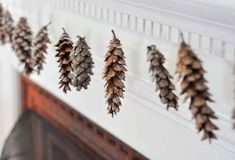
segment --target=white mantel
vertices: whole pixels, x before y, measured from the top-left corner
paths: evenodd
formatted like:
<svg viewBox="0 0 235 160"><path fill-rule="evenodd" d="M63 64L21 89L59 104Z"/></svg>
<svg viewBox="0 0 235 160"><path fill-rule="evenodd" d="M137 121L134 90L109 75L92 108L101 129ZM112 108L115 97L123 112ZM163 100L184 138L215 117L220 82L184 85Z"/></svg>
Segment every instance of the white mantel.
<svg viewBox="0 0 235 160"><path fill-rule="evenodd" d="M169 160L173 159L180 160L206 160L210 159L217 160L235 160L235 133L232 129L231 112L234 103L232 88L234 88L232 71L232 67L234 62L235 30L233 21L228 20L228 16L235 20L235 14L232 8L226 9L217 5L213 5L196 2L181 0L117 0L32 0L3 0L13 14L15 19L24 16L28 17L30 24L35 32L44 24L53 21L49 28L52 45L50 45L45 67L40 76L33 75L32 79L97 123L151 159L156 160ZM218 133L219 140L211 143L201 142L194 125L187 104L181 105L178 112L173 111L167 112L164 106L159 102L158 95L154 91L154 86L148 73L148 65L146 61L146 46L155 43L167 58L166 66L173 75L177 58L178 36L179 30L184 32L186 40L188 40L204 62L205 68L208 72L207 78L216 103L211 104L217 113L220 119L216 122L221 129ZM64 27L75 42L77 35L86 36L95 61L95 74L92 78L92 82L88 90L79 93L74 90L66 95L58 88L58 70L55 56L54 45L62 33L61 27ZM104 65L103 60L109 41L112 37L110 29L115 30L118 37L121 41L127 58L128 71L127 76L127 88L120 113L114 118L107 114L105 104L102 71ZM0 94L1 111L11 117L0 117L1 123L6 124L4 129L8 131L15 119L17 102L10 101L16 97L17 85L16 75L17 61L8 45L7 47L0 47L1 54L0 59L0 74L5 76L0 81L0 86L4 86ZM3 138L7 133L0 133Z"/></svg>

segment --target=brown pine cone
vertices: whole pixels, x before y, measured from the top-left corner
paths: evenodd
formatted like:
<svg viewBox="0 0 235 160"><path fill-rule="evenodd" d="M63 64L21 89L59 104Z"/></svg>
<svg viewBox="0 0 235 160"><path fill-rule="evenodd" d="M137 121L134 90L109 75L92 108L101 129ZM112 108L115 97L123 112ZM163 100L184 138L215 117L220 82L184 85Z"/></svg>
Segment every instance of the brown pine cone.
<svg viewBox="0 0 235 160"><path fill-rule="evenodd" d="M33 42L34 52L34 66L36 70L37 73L40 74L40 72L43 68L43 64L45 63L45 56L47 53L48 43L50 43L50 41L48 35L48 26L51 22L50 23L42 27L38 32Z"/></svg>
<svg viewBox="0 0 235 160"><path fill-rule="evenodd" d="M33 69L32 51L32 32L30 26L29 26L26 18L22 17L19 21L14 30L12 38L12 47L16 54L19 60L23 65L24 63L24 72L28 75L30 75L33 71L34 67Z"/></svg>
<svg viewBox="0 0 235 160"><path fill-rule="evenodd" d="M183 41L181 44L179 51L179 59L177 65L177 69L176 73L178 73L179 77L182 81L181 82L182 93L180 94L186 95L186 99L190 99L190 107L189 107L193 115L193 117L196 121L196 126L199 132L203 131L203 135L202 140L209 139L210 142L212 140L210 139L215 139L217 138L214 132L214 130L218 130L218 128L212 121L212 119L217 119L217 118L214 111L209 107L208 102L212 102L214 101L210 98L211 94L209 93L206 79L204 77L205 70L204 69L201 61L197 56L192 50L190 46L188 45ZM183 35L182 38L183 40Z"/></svg>
<svg viewBox="0 0 235 160"><path fill-rule="evenodd" d="M10 12L7 10L4 15L3 22L4 20L4 24L0 27L0 43L3 44L10 42L11 44L12 40L12 37L15 26L14 28L14 21Z"/></svg>
<svg viewBox="0 0 235 160"><path fill-rule="evenodd" d="M124 53L121 47L121 44L119 39L117 39L115 34L113 30L112 31L113 35L113 39L110 42L109 48L107 54L106 52L105 61L105 66L103 74L103 78L106 81L105 88L106 95L105 96L107 99L106 103L107 101L108 108L107 106L108 113L112 114L112 116L118 112L119 112L121 104L121 102L120 98L123 98L123 94L125 86L123 81L125 81L125 73L127 70L125 67L126 65Z"/></svg>
<svg viewBox="0 0 235 160"><path fill-rule="evenodd" d="M93 75L92 69L94 65L94 63L91 54L89 50L90 48L87 44L85 40L85 38L78 36L79 39L76 45L73 50L71 57L72 61L73 77L71 85L72 84L75 88L76 86L77 91L80 91L82 88L87 89L88 85L89 85L91 80L90 76Z"/></svg>
<svg viewBox="0 0 235 160"><path fill-rule="evenodd" d="M171 81L172 77L167 70L163 65L165 62L165 58L163 54L158 50L157 50L155 45L152 45L147 47L148 51L147 56L148 54L148 60L146 60L150 63L149 72L152 74L153 80L156 84L156 91L158 91L159 89L160 93L159 96L161 101L163 104L167 104L167 109L171 108L178 109L178 98L173 91L174 89L175 91L175 86Z"/></svg>
<svg viewBox="0 0 235 160"><path fill-rule="evenodd" d="M61 74L59 83L60 85L59 89L60 88L62 88L62 89L66 94L68 90L72 90L70 88L71 79L72 79L71 73L72 69L71 64L70 55L73 48L73 43L68 35L64 29L63 28L64 32L55 46L56 48L57 54L54 56L58 57L58 61L60 69L59 71Z"/></svg>

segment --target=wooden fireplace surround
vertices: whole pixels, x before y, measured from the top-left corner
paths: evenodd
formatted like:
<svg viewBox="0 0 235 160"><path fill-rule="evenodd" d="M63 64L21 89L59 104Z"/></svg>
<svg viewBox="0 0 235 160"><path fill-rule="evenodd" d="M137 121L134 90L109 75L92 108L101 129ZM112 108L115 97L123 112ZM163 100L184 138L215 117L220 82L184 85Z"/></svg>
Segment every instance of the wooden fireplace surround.
<svg viewBox="0 0 235 160"><path fill-rule="evenodd" d="M20 77L21 85L22 105L21 103L22 110L30 109L35 111L39 114L49 122L61 131L74 143L83 146L83 150L90 154L94 155L97 159L112 160L146 160L147 158L142 155L138 152L111 134L106 131L102 128L87 118L76 110L75 110L65 103L41 87L26 77L22 75Z"/></svg>

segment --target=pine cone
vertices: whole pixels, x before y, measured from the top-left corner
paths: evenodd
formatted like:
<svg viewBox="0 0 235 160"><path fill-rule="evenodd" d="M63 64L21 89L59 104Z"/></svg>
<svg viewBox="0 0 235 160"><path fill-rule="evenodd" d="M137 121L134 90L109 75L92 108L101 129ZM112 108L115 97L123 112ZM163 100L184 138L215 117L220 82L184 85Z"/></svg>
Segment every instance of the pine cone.
<svg viewBox="0 0 235 160"><path fill-rule="evenodd" d="M165 62L165 58L163 54L158 50L157 50L155 45L152 45L147 47L148 51L148 60L146 61L150 62L150 65L149 70L152 75L154 82L156 82L156 91L160 90L160 94L159 96L163 104L167 104L167 109L171 108L169 107L176 109L177 111L178 105L178 98L173 91L174 89L175 91L175 86L171 81L172 77L167 70L163 65Z"/></svg>
<svg viewBox="0 0 235 160"><path fill-rule="evenodd" d="M123 81L125 81L125 73L127 70L125 67L126 65L124 53L122 50L120 40L116 38L114 31L112 29L113 37L113 38L110 43L108 51L105 58L105 66L103 79L105 79L106 83L105 85L106 89L105 89L107 101L106 101L108 105L107 110L108 108L108 113L112 114L112 116L118 112L119 112L121 104L121 102L120 98L123 98L123 94L125 86Z"/></svg>
<svg viewBox="0 0 235 160"><path fill-rule="evenodd" d="M32 51L32 32L30 27L27 22L27 19L23 17L19 19L19 21L14 30L12 38L12 47L14 51L15 51L18 58L21 63L24 64L24 72L28 75L30 75L33 71L34 67L33 69Z"/></svg>
<svg viewBox="0 0 235 160"><path fill-rule="evenodd" d="M10 42L11 44L12 40L12 37L13 33L15 26L14 28L14 23L11 13L7 10L4 15L3 22L4 20L4 24L0 27L0 43L3 44Z"/></svg>
<svg viewBox="0 0 235 160"><path fill-rule="evenodd" d="M185 99L190 99L190 107L189 107L193 115L193 117L196 121L196 126L199 132L203 131L203 135L202 140L209 139L210 142L212 140L210 139L215 139L217 138L215 134L214 135L214 130L218 130L218 127L210 120L218 118L215 116L215 112L208 106L207 102L213 102L213 101L210 97L212 96L211 95L208 90L209 90L206 84L207 82L205 78L204 77L205 70L203 69L202 62L192 50L189 45L188 45L183 41L181 44L179 51L179 59L177 65L177 69L176 73L178 73L180 79L182 79L181 86L182 90L181 94L186 95ZM183 40L183 35L182 38Z"/></svg>
<svg viewBox="0 0 235 160"><path fill-rule="evenodd" d="M41 73L39 72L43 69L43 65L45 62L45 54L47 54L48 43L50 43L50 41L48 35L48 26L51 22L50 23L42 27L38 32L33 42L33 45L35 49L34 50L34 67L36 67L36 71L39 75Z"/></svg>
<svg viewBox="0 0 235 160"><path fill-rule="evenodd" d="M72 84L75 88L76 86L77 91L80 91L82 88L87 89L88 85L89 85L91 80L90 76L93 75L92 69L94 64L91 54L89 50L90 48L87 44L85 40L85 37L83 38L79 36L78 37L79 39L76 45L73 49L73 51L71 57L72 61L73 77L71 85Z"/></svg>
<svg viewBox="0 0 235 160"><path fill-rule="evenodd" d="M68 90L72 90L70 88L71 79L72 79L71 73L72 69L71 64L70 55L73 48L73 43L68 35L64 29L63 28L64 32L63 35L61 37L58 42L55 46L56 47L56 51L59 52L54 56L58 57L58 61L60 69L59 71L61 74L59 83L60 85L59 89L61 87L66 94Z"/></svg>

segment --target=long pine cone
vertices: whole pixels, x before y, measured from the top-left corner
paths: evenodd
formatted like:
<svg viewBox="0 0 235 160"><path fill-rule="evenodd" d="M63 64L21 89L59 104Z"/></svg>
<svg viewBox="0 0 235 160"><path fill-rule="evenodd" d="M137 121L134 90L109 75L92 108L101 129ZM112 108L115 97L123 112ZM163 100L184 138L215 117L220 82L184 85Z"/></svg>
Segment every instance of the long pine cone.
<svg viewBox="0 0 235 160"><path fill-rule="evenodd" d="M55 46L56 48L57 54L54 56L58 57L58 61L60 70L59 71L61 75L60 74L59 88L63 88L61 89L66 93L71 90L70 85L72 77L71 76L72 67L71 64L70 55L73 48L73 43L68 35L64 29L63 28L64 32Z"/></svg>
<svg viewBox="0 0 235 160"><path fill-rule="evenodd" d="M147 60L150 64L149 70L152 75L153 80L156 84L156 91L158 91L159 89L160 93L159 96L161 101L163 104L167 104L167 109L172 108L174 108L176 111L178 107L178 98L173 91L175 90L175 86L171 81L172 77L167 70L163 65L165 62L165 58L163 54L158 50L157 49L155 45L152 45L147 47L148 51L147 53L148 55L148 60Z"/></svg>
<svg viewBox="0 0 235 160"><path fill-rule="evenodd" d="M38 32L33 42L34 52L34 66L37 73L40 74L41 70L43 69L43 65L45 62L45 56L47 53L48 45L50 42L50 40L48 36L48 26L50 23L41 28Z"/></svg>
<svg viewBox="0 0 235 160"><path fill-rule="evenodd" d="M32 49L32 32L30 26L29 26L26 18L22 17L19 21L14 30L12 38L12 47L16 54L19 60L24 66L24 72L28 75L29 75L33 72L34 68L33 68Z"/></svg>
<svg viewBox="0 0 235 160"><path fill-rule="evenodd" d="M103 74L103 78L106 82L105 87L105 93L106 91L105 97L107 98L106 102L108 106L107 108L108 112L109 113L113 116L117 114L117 112L119 112L121 104L121 102L120 98L123 98L123 94L125 86L123 81L125 81L125 73L127 70L125 67L126 65L124 53L121 47L121 44L119 39L117 39L115 34L113 30L112 31L113 35L113 39L110 42L109 48L107 54L106 52L105 61L105 66Z"/></svg>
<svg viewBox="0 0 235 160"><path fill-rule="evenodd" d="M208 90L209 90L206 84L207 82L204 76L205 71L202 65L202 62L192 50L190 46L188 45L183 41L182 42L179 51L179 59L177 65L177 69L176 73L178 73L179 77L182 81L181 82L181 86L182 90L181 94L186 95L185 99L190 99L190 109L196 122L196 126L199 132L203 131L203 135L202 140L209 139L210 142L212 140L210 139L215 139L217 138L214 132L216 130L218 130L218 128L212 121L212 119L217 119L217 118L214 111L208 106L208 101L213 103L213 101L210 97L212 96L211 95ZM184 37L181 34L182 38Z"/></svg>
<svg viewBox="0 0 235 160"><path fill-rule="evenodd" d="M90 48L87 44L85 38L86 37L82 37L78 36L79 39L76 44L74 48L71 56L72 62L73 75L72 84L75 88L76 86L77 91L80 91L82 88L87 89L89 84L90 84L91 79L91 75L93 75L92 69L94 65L94 63L91 54L89 50Z"/></svg>
<svg viewBox="0 0 235 160"><path fill-rule="evenodd" d="M4 14L4 18L3 19L4 23L5 24L1 25L0 30L0 42L1 44L12 43L12 37L15 26L14 25L14 21L10 12L8 11L10 10L6 10Z"/></svg>

